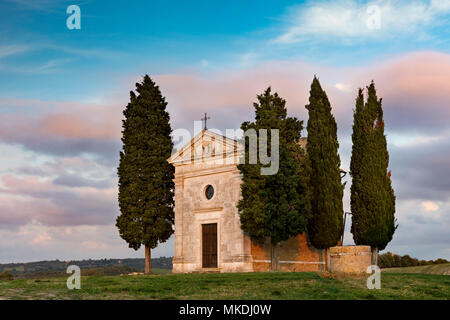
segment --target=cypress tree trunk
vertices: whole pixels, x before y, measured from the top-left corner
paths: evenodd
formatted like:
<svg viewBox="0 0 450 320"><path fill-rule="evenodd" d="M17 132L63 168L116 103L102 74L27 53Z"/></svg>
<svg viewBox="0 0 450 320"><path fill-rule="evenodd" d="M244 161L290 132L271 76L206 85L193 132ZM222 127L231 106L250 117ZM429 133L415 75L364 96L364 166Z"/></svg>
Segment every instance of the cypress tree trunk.
<svg viewBox="0 0 450 320"><path fill-rule="evenodd" d="M145 248L145 274L151 274L151 249L150 247L146 245Z"/></svg>
<svg viewBox="0 0 450 320"><path fill-rule="evenodd" d="M325 249L326 263L326 270L329 271L330 271L330 252L329 248L327 248Z"/></svg>
<svg viewBox="0 0 450 320"><path fill-rule="evenodd" d="M271 243L271 271L273 271L277 270L277 260L276 249L276 245L275 245Z"/></svg>
<svg viewBox="0 0 450 320"><path fill-rule="evenodd" d="M374 247L372 249L372 253L371 264L374 265L378 265L378 248Z"/></svg>

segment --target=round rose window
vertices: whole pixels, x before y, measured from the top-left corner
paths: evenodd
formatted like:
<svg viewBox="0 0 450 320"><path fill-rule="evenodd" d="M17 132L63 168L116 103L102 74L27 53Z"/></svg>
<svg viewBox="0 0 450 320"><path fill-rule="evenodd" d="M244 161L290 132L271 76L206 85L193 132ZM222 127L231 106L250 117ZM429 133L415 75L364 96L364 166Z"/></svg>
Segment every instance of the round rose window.
<svg viewBox="0 0 450 320"><path fill-rule="evenodd" d="M205 195L208 200L209 200L213 197L214 193L214 188L210 185L208 185L205 190Z"/></svg>

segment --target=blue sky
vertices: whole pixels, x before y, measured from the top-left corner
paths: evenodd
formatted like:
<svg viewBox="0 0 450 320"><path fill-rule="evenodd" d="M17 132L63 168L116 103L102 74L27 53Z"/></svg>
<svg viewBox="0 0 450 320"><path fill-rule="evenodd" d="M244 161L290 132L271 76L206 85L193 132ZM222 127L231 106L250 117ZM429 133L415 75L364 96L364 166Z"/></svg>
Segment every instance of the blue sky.
<svg viewBox="0 0 450 320"><path fill-rule="evenodd" d="M237 1L214 3L210 1L189 2L185 1L137 1L122 5L109 1L88 1L79 3L82 17L82 30L67 30L65 21L69 15L64 11L71 2L34 1L29 6L20 1L8 1L1 4L1 25L3 46L17 46L18 54L3 59L3 63L10 65L10 69L18 69L23 72L7 72L2 75L1 81L4 92L9 92L16 88L11 79L21 82L30 96L36 97L65 99L74 95L73 89L82 91L84 95L94 94L104 83L109 81L111 74L127 72L150 72L155 73L172 72L180 68L194 68L200 64L202 60L216 59L221 62L231 60L246 46L245 41L246 35L259 32L260 28L276 21L276 17L283 13L283 6L253 1L241 3Z"/></svg>
<svg viewBox="0 0 450 320"><path fill-rule="evenodd" d="M388 249L422 258L450 257L448 229L450 225L450 185L442 178L450 174L450 106L450 42L450 1L209 1L94 1L6 0L0 4L0 154L0 262L52 259L142 256L142 252L133 253L120 238L114 226L115 217L118 213L116 201L116 168L120 143L120 126L121 112L136 81L147 72L157 81L169 104L173 128L189 128L206 112L212 115L211 125L220 129L235 128L253 116L252 104L257 94L270 85L288 100L288 111L306 121L305 106L312 77L317 74L330 98L339 129L340 153L344 169L348 169L351 145L350 140L353 104L357 88L366 86L373 78L384 102L385 117L400 227ZM81 10L81 30L69 30L66 26L67 6L77 4ZM173 255L172 240L156 249L155 255ZM344 201L348 211L348 189ZM379 27L374 27L373 21L379 21ZM424 153L414 153L419 147Z"/></svg>
<svg viewBox="0 0 450 320"><path fill-rule="evenodd" d="M432 6L427 2L412 2L418 8L409 13L411 26L407 28L408 22L392 24L392 33L386 25L387 32L376 30L372 32L349 34L342 38L317 32L298 37L297 41L290 43L272 41L288 32L290 27L298 25L313 29L315 25L309 25L302 13L310 17L312 8L318 2L274 1L135 1L123 5L109 1L88 1L76 3L81 7L82 30L67 30L66 25L66 8L72 1L39 1L5 1L0 4L0 16L2 56L1 92L10 94L16 92L23 97L66 100L90 95L95 96L98 91L106 89L117 75L124 73L169 73L184 69L199 69L203 71L225 68L238 68L262 61L302 59L306 61L336 66L362 64L388 56L414 50L449 50L448 11L438 10L428 13L426 7L420 12L421 5ZM346 1L348 9L364 13L369 4ZM398 12L390 13L396 20L411 4L407 1L393 6ZM8 47L16 53L5 56ZM421 19L420 14L427 14L431 17ZM380 1L381 6L390 2ZM21 83L20 90L15 83ZM202 68L207 63L209 68Z"/></svg>

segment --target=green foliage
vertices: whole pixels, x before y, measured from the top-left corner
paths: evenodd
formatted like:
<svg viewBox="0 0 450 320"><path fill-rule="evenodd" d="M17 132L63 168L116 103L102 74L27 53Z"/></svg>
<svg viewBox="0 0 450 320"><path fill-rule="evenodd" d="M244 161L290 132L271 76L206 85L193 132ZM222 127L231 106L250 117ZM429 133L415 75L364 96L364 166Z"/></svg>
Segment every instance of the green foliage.
<svg viewBox="0 0 450 320"><path fill-rule="evenodd" d="M337 127L335 120L331 112L331 106L329 101L325 92L321 87L318 79L314 76L310 92L309 103L306 107L309 113L309 117L307 125L308 138L307 145L308 160L310 169L309 180L311 216L308 222L308 233L310 241L316 248L323 249L328 248L337 244L342 234L343 228L343 187L341 183L340 170L340 160L338 152Z"/></svg>
<svg viewBox="0 0 450 320"><path fill-rule="evenodd" d="M411 258L409 255L405 255L401 257L401 266L404 267L414 266L415 264L415 259Z"/></svg>
<svg viewBox="0 0 450 320"><path fill-rule="evenodd" d="M260 241L270 238L271 243L275 244L284 241L305 231L307 222L308 206L306 195L306 182L304 152L298 143L301 137L302 122L294 117L287 117L286 101L276 93L272 94L270 86L263 94L257 96L258 102L254 103L255 113L255 122L244 122L240 128L245 132L250 129L255 129L258 134L260 129L279 129L279 171L273 175L261 175L260 169L263 165L259 162L255 164L249 164L249 140L245 141L246 162L237 166L244 178L241 186L242 198L237 205L240 212L241 228L251 236L253 240ZM268 149L270 153L271 138L268 131Z"/></svg>
<svg viewBox="0 0 450 320"><path fill-rule="evenodd" d="M130 101L123 113L125 117L122 123L123 131L123 150L120 154L120 163L118 168L119 184L119 205L121 213L116 222L121 237L128 243L130 247L136 250L142 245L155 248L159 242L165 242L173 232L174 211L173 190L174 167L167 162L173 148L173 143L170 136L172 130L169 122L170 118L166 108L167 104L158 87L147 74L141 83L136 83L136 92L130 92Z"/></svg>
<svg viewBox="0 0 450 320"><path fill-rule="evenodd" d="M449 261L445 259L441 258L439 258L435 260L429 260L432 261L433 264L442 264L449 263Z"/></svg>
<svg viewBox="0 0 450 320"><path fill-rule="evenodd" d="M395 210L395 196L391 184L390 173L387 172L389 157L387 149L386 137L384 133L384 126L382 106L382 100L377 98L374 82L368 88L368 99L364 102L363 90L359 89L354 112L354 118L352 139L353 143L350 171L352 177L351 196L352 225L351 229L355 243L359 245L369 245L382 251L391 240L397 227L394 216Z"/></svg>
<svg viewBox="0 0 450 320"><path fill-rule="evenodd" d="M391 252L387 252L387 253L378 255L378 266L381 268L389 268L395 266L395 263L394 256Z"/></svg>
<svg viewBox="0 0 450 320"><path fill-rule="evenodd" d="M0 274L0 280L13 280L14 278L14 276L7 270L3 270Z"/></svg>

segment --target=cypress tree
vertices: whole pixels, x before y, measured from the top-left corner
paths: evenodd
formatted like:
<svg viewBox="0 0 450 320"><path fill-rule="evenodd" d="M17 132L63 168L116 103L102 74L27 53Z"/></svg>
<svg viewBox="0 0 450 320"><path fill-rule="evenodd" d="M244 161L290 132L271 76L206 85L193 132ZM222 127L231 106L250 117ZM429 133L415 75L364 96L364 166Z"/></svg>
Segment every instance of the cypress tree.
<svg viewBox="0 0 450 320"><path fill-rule="evenodd" d="M255 113L255 122L244 122L240 128L245 132L250 129L255 129L257 133L262 129L271 129L279 129L279 168L277 173L273 175L262 175L260 170L263 165L259 162L255 164L248 164L249 152L256 152L255 148L251 150L247 139L245 142L246 163L237 165L244 179L241 185L242 198L238 204L242 229L249 234L253 241L262 243L269 238L272 248L271 256L272 263L271 268L276 270L276 255L274 251L277 244L299 234L306 231L308 208L304 156L304 152L299 144L303 127L302 121L294 117L287 117L286 101L276 93L272 94L270 86L263 94L257 96L258 102L254 103ZM269 136L268 143L269 153L271 144Z"/></svg>
<svg viewBox="0 0 450 320"><path fill-rule="evenodd" d="M309 103L306 107L308 111L309 115L307 126L308 137L307 150L310 172L309 180L311 211L311 216L308 222L308 233L310 241L317 249L325 249L337 244L342 234L343 228L343 187L341 183L340 170L340 160L338 152L337 127L335 120L331 112L331 105L324 90L322 89L318 79L315 76L311 85Z"/></svg>
<svg viewBox="0 0 450 320"><path fill-rule="evenodd" d="M373 81L367 88L368 94L367 102L364 102L363 90L359 89L355 107L352 140L353 144L350 168L352 178L351 197L352 225L351 229L355 243L359 245L371 245L373 254L372 263L377 264L378 250L383 250L391 240L397 227L395 220L395 197L390 178L390 171L388 172L389 155L387 149L386 137L384 133L384 125L382 105L382 99L378 99Z"/></svg>
<svg viewBox="0 0 450 320"><path fill-rule="evenodd" d="M141 83L136 83L136 92L130 91L130 101L123 113L125 118L122 122L123 129L122 134L123 151L120 152L120 161L118 169L119 183L119 192L118 197L121 214L117 218L116 223L121 237L128 243L129 247L138 250L142 244L145 248L145 273L151 273L151 255L150 250L156 247L159 242L165 242L173 232L174 212L173 189L174 167L167 162L173 148L173 143L170 135L172 131L169 121L170 117L166 109L167 104L158 87L149 76L145 75Z"/></svg>

